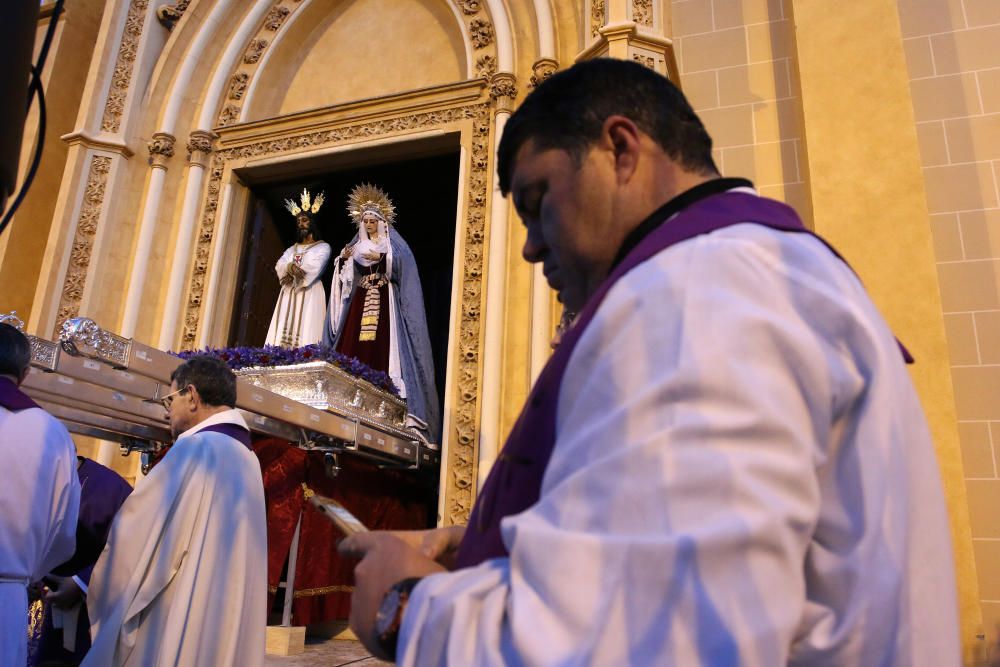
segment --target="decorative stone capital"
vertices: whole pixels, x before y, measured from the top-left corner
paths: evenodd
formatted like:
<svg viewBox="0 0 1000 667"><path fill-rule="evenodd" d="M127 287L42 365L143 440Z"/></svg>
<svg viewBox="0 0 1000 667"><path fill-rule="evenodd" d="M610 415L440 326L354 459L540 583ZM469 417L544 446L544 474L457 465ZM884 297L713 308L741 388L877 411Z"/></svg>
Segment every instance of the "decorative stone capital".
<svg viewBox="0 0 1000 667"><path fill-rule="evenodd" d="M166 161L174 155L174 148L176 139L172 134L161 132L152 134L152 138L147 145L149 153L149 164L154 167L166 168Z"/></svg>
<svg viewBox="0 0 1000 667"><path fill-rule="evenodd" d="M214 140L218 138L217 134L211 131L205 130L196 130L191 133L187 146L189 163L198 165L204 167L208 165L208 157L212 151Z"/></svg>
<svg viewBox="0 0 1000 667"><path fill-rule="evenodd" d="M533 72L528 85L528 89L532 90L537 87L540 83L546 79L558 70L558 62L550 58L542 58L534 63L532 67Z"/></svg>
<svg viewBox="0 0 1000 667"><path fill-rule="evenodd" d="M497 105L497 110L509 112L513 110L513 103L518 94L515 74L507 72L498 72L491 77L490 82L490 96Z"/></svg>

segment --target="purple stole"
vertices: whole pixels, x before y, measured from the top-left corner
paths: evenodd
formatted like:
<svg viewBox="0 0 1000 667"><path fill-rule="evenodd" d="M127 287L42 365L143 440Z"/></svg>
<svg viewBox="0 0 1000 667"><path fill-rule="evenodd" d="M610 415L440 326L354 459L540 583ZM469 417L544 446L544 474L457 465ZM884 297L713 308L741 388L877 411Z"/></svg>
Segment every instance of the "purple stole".
<svg viewBox="0 0 1000 667"><path fill-rule="evenodd" d="M12 381L5 377L0 377L0 406L12 411L17 411L25 409L41 407L28 396Z"/></svg>
<svg viewBox="0 0 1000 667"><path fill-rule="evenodd" d="M251 448L251 436L249 431L245 428L239 425L232 423L222 423L211 425L199 430L197 433L211 432L219 433L230 437L240 442L249 449Z"/></svg>
<svg viewBox="0 0 1000 667"><path fill-rule="evenodd" d="M471 567L488 559L510 555L501 539L500 520L526 510L538 501L544 474L556 440L556 418L561 382L573 350L609 291L627 272L674 244L736 224L755 223L778 230L816 235L806 229L792 208L782 203L747 193L725 191L695 200L669 221L654 228L621 260L590 298L573 325L565 333L559 345L540 374L477 499L457 555L456 567ZM900 346L907 363L912 361L905 349ZM839 258L839 254L824 241L822 242Z"/></svg>

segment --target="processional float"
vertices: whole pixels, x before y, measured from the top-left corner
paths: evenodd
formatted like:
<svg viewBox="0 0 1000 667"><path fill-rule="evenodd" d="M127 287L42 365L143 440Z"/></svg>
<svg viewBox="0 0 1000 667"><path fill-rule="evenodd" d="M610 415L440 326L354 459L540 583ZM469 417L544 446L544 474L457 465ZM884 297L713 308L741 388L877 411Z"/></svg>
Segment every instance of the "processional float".
<svg viewBox="0 0 1000 667"><path fill-rule="evenodd" d="M57 342L30 335L32 368L21 388L51 414L61 420L70 432L120 443L122 453L141 452L146 467L151 456L172 442L165 412L156 400L169 393L170 374L183 360L174 355L107 331L88 318L73 318L63 324ZM339 471L338 456L344 454L361 457L384 466L435 471L440 463L439 447L404 429L407 408L403 400L322 360L290 366L245 368L237 371L237 406L253 433L284 439L305 450L323 452L331 475Z"/></svg>

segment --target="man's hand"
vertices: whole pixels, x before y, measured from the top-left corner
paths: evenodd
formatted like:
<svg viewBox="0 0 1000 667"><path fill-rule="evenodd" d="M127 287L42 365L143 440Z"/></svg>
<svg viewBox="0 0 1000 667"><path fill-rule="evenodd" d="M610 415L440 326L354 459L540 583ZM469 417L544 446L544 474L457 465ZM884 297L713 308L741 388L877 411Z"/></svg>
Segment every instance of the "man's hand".
<svg viewBox="0 0 1000 667"><path fill-rule="evenodd" d="M435 561L450 570L454 568L457 551L465 532L465 526L449 526L435 529L406 531L392 531L392 534L399 538L426 557Z"/></svg>
<svg viewBox="0 0 1000 667"><path fill-rule="evenodd" d="M305 276L305 271L299 266L293 263L288 266L288 274L292 276L296 280L302 280Z"/></svg>
<svg viewBox="0 0 1000 667"><path fill-rule="evenodd" d="M62 577L54 575L50 575L43 578L48 588L48 592L44 595L44 599L55 606L61 608L70 608L74 606L84 598L83 592L71 577Z"/></svg>
<svg viewBox="0 0 1000 667"><path fill-rule="evenodd" d="M338 547L340 554L349 558L360 558L361 562L355 568L355 587L352 599L350 617L350 627L365 647L380 659L394 660L395 656L384 656L374 629L375 617L384 596L395 583L410 577L421 577L445 571L444 567L426 556L394 533L374 531L355 534L343 540Z"/></svg>
<svg viewBox="0 0 1000 667"><path fill-rule="evenodd" d="M345 259L350 257L353 253L353 246L344 246L346 247L342 250L341 255Z"/></svg>
<svg viewBox="0 0 1000 667"><path fill-rule="evenodd" d="M291 284L294 280L293 276L289 273L286 273L279 281L280 284L284 286Z"/></svg>

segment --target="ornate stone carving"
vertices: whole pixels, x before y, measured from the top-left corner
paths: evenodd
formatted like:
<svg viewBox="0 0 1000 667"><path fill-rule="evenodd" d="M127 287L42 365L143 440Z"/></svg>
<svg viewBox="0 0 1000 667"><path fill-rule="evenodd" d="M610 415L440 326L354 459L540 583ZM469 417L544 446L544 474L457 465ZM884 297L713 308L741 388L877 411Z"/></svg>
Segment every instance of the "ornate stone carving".
<svg viewBox="0 0 1000 667"><path fill-rule="evenodd" d="M148 0L131 0L115 67L109 89L102 120L101 129L106 132L119 132L121 125L121 120L130 84L139 40L142 32Z"/></svg>
<svg viewBox="0 0 1000 667"><path fill-rule="evenodd" d="M198 164L204 166L207 164L209 154L211 154L214 140L219 136L213 132L202 130L196 130L191 133L187 144L188 156L188 161L193 164Z"/></svg>
<svg viewBox="0 0 1000 667"><path fill-rule="evenodd" d="M653 23L653 11L652 0L632 0L632 20L636 23L645 26L652 27Z"/></svg>
<svg viewBox="0 0 1000 667"><path fill-rule="evenodd" d="M478 78L484 78L489 79L497 72L496 58L492 55L483 55L476 60L476 74Z"/></svg>
<svg viewBox="0 0 1000 667"><path fill-rule="evenodd" d="M170 31L181 18L190 4L190 0L180 0L173 5L167 4L159 6L156 11L156 15L159 22Z"/></svg>
<svg viewBox="0 0 1000 667"><path fill-rule="evenodd" d="M492 24L488 21L484 19L476 19L469 23L469 31L470 39L475 49L480 49L484 48L493 42L494 36L494 32Z"/></svg>
<svg viewBox="0 0 1000 667"><path fill-rule="evenodd" d="M558 70L558 63L555 59L543 58L534 63L532 67L533 72L529 80L528 89L531 90L538 86L542 82Z"/></svg>
<svg viewBox="0 0 1000 667"><path fill-rule="evenodd" d="M241 100L246 91L250 75L246 72L237 72L232 78L229 85L228 98L234 100Z"/></svg>
<svg viewBox="0 0 1000 667"><path fill-rule="evenodd" d="M251 41L243 58L244 63L249 64L256 64L260 59L269 42L265 39L259 38Z"/></svg>
<svg viewBox="0 0 1000 667"><path fill-rule="evenodd" d="M453 428L445 470L449 473L445 494L444 523L449 524L466 523L474 500L476 472L475 453L479 392L479 352L481 335L482 289L485 229L488 204L488 164L491 103L418 113L400 117L365 122L228 148L213 153L201 223L196 243L194 266L189 286L181 346L190 350L197 340L211 245L214 235L221 181L227 161L275 156L312 147L323 147L355 142L391 133L411 131L466 120L473 122L473 144L468 171L470 202L467 208L464 236L464 254L458 339L459 350Z"/></svg>
<svg viewBox="0 0 1000 667"><path fill-rule="evenodd" d="M151 166L165 168L167 159L174 156L175 137L168 133L157 132L153 134L152 139L147 145L150 156L149 161Z"/></svg>
<svg viewBox="0 0 1000 667"><path fill-rule="evenodd" d="M605 0L591 0L591 13L590 17L591 33L591 37L598 37L600 28L603 27L606 21L606 4Z"/></svg>
<svg viewBox="0 0 1000 667"><path fill-rule="evenodd" d="M473 15L480 11L481 7L481 4L479 0L460 0L459 3L463 12L468 15Z"/></svg>
<svg viewBox="0 0 1000 667"><path fill-rule="evenodd" d="M490 79L490 97L496 104L499 110L509 111L512 110L514 100L517 96L517 92L516 78L514 74L507 72L499 72Z"/></svg>
<svg viewBox="0 0 1000 667"><path fill-rule="evenodd" d="M633 53L632 60L646 67L655 71L656 70L654 57L636 53Z"/></svg>
<svg viewBox="0 0 1000 667"><path fill-rule="evenodd" d="M219 126L226 126L234 124L238 121L241 109L239 106L230 104L225 106L220 113L218 123Z"/></svg>
<svg viewBox="0 0 1000 667"><path fill-rule="evenodd" d="M291 11L288 7L280 6L276 6L270 10L265 19L264 26L267 30L276 31L280 28L291 12Z"/></svg>
<svg viewBox="0 0 1000 667"><path fill-rule="evenodd" d="M86 284L87 270L104 198L107 181L111 165L111 157L95 155L91 160L81 208L74 235L73 243L57 316L56 331L61 327L64 320L77 316Z"/></svg>

